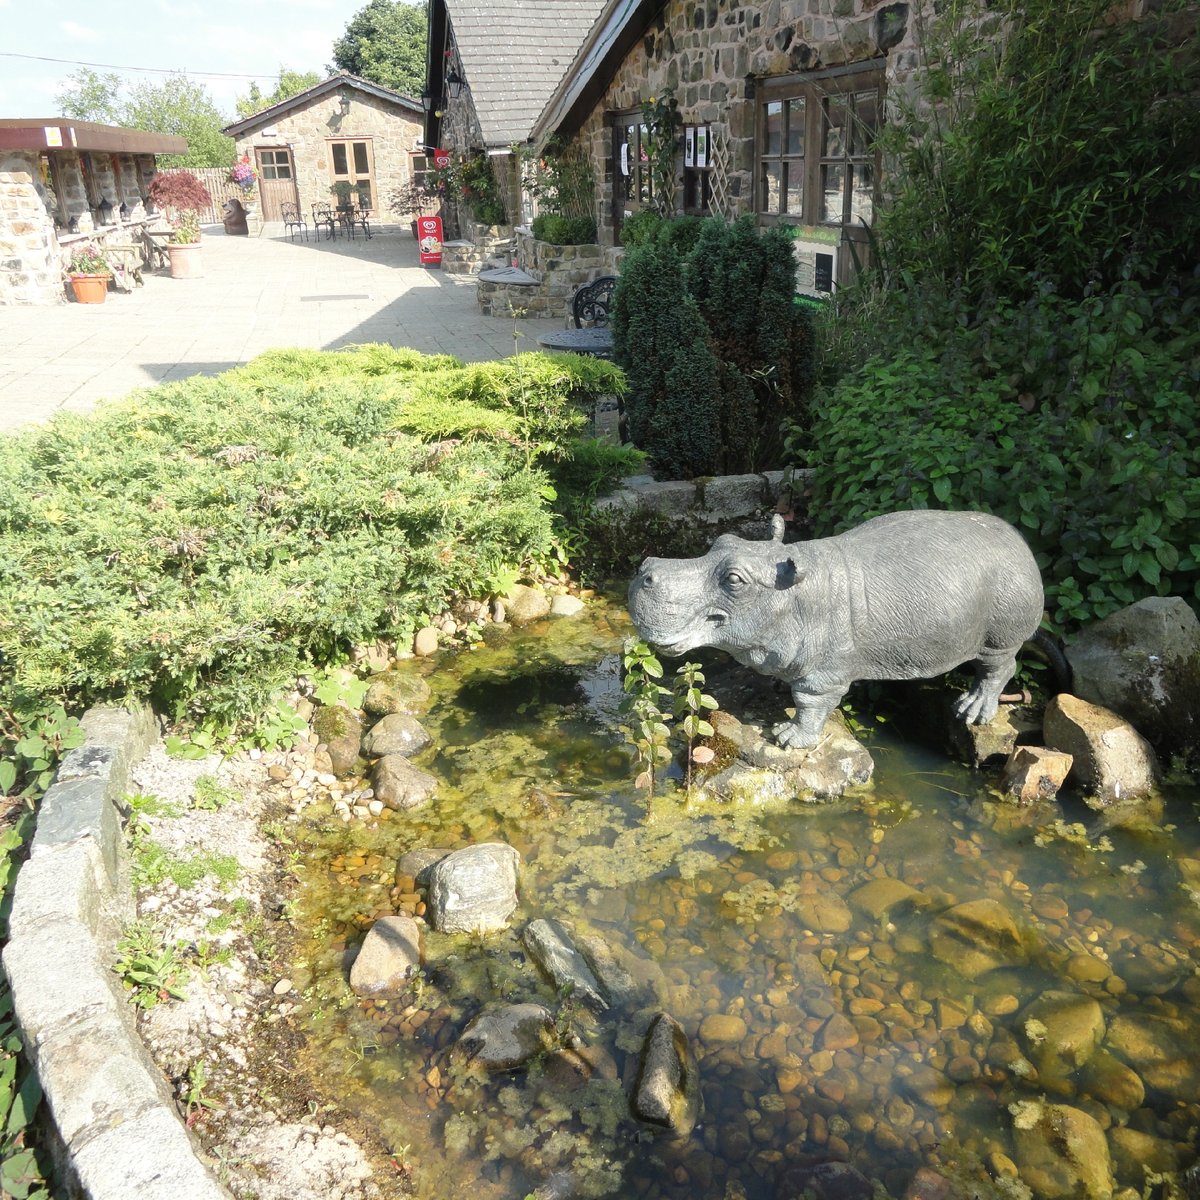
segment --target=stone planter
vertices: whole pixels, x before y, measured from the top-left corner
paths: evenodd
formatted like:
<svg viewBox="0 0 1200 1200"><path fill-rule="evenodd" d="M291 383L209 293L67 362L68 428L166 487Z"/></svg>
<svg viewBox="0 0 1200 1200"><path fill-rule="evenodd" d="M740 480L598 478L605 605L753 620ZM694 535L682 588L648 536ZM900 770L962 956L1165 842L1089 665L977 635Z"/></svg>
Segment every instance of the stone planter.
<svg viewBox="0 0 1200 1200"><path fill-rule="evenodd" d="M103 303L106 298L109 279L109 274L71 274L70 279L76 302L83 304L96 304Z"/></svg>
<svg viewBox="0 0 1200 1200"><path fill-rule="evenodd" d="M167 249L170 261L170 277L176 279L197 278L203 276L200 241L192 243L169 243Z"/></svg>

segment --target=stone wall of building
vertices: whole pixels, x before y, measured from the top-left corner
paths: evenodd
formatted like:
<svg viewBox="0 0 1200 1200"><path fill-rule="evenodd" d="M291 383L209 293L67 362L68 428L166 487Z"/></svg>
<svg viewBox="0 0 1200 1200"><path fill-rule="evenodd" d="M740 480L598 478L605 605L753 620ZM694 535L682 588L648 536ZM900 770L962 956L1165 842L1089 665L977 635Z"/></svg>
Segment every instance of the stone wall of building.
<svg viewBox="0 0 1200 1200"><path fill-rule="evenodd" d="M612 137L606 114L639 108L641 103L670 89L677 99L683 123L710 126L712 151L725 178L730 217L752 211L756 88L762 79L808 72L873 59L882 59L889 94L907 88L917 65L913 16L906 2L883 4L876 0L672 0L625 60L577 136L593 159L597 182L597 221L602 242L613 243L613 190Z"/></svg>
<svg viewBox="0 0 1200 1200"><path fill-rule="evenodd" d="M275 130L274 136L265 134L261 128L242 135L236 142L236 154L249 153L253 162L255 149L291 146L300 210L307 215L314 204L336 204L336 199L330 191L332 172L331 139L369 140L372 146L376 192L372 210L378 219L392 219L388 204L391 193L409 183L411 155L424 145L423 116L347 85L320 96L306 106L278 118L268 127ZM349 108L343 112L342 98L349 99Z"/></svg>
<svg viewBox="0 0 1200 1200"><path fill-rule="evenodd" d="M64 294L53 220L41 195L37 152L0 152L0 304L50 304L62 302Z"/></svg>

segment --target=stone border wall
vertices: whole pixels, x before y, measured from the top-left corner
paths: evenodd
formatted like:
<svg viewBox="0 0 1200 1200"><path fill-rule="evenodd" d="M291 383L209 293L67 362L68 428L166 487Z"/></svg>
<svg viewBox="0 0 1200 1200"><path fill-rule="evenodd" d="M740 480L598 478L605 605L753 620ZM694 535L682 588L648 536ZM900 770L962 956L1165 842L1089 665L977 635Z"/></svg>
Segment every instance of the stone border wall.
<svg viewBox="0 0 1200 1200"><path fill-rule="evenodd" d="M70 1195L103 1200L229 1200L229 1195L202 1165L162 1078L136 1034L131 1008L112 969L120 927L132 915L132 895L125 868L122 798L128 789L130 770L159 736L156 720L148 709L125 710L105 707L90 710L84 717L85 744L67 754L42 802L29 858L18 873L3 965L12 989L15 1010L65 1152L64 1173Z"/></svg>
<svg viewBox="0 0 1200 1200"><path fill-rule="evenodd" d="M571 324L571 301L578 287L601 276L615 274L623 248L603 247L597 244L563 245L536 240L528 226L519 226L514 231L514 255L517 267L532 277L536 285L520 287L483 281L478 285L477 298L482 314L490 316L544 318L562 317L565 324Z"/></svg>
<svg viewBox="0 0 1200 1200"><path fill-rule="evenodd" d="M741 475L712 477L689 481L657 481L648 475L628 478L617 492L596 501L595 508L600 511L627 512L640 508L666 516L701 520L712 524L760 515L776 503L786 488L794 497L802 493L812 471L808 469L793 469Z"/></svg>

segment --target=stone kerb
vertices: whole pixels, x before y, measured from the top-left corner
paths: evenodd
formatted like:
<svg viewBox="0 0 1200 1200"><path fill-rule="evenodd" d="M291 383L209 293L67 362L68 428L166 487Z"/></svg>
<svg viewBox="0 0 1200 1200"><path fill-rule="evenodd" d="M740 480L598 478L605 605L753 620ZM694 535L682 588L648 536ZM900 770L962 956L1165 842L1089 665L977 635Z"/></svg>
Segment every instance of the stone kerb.
<svg viewBox="0 0 1200 1200"><path fill-rule="evenodd" d="M597 501L595 507L600 511L631 512L640 509L668 517L692 517L713 524L759 515L765 507L774 505L784 490L802 491L804 481L812 474L808 469L713 477L692 481L657 481L648 475L628 478L618 491Z"/></svg>
<svg viewBox="0 0 1200 1200"><path fill-rule="evenodd" d="M132 913L131 894L125 878L120 803L128 788L130 769L157 738L157 724L149 709L97 708L84 716L85 743L67 755L43 801L29 859L18 874L3 965L12 989L15 1011L67 1157L64 1174L87 1200L180 1200L228 1200L228 1194L202 1166L159 1073L135 1033L129 1007L111 970L119 928Z"/></svg>

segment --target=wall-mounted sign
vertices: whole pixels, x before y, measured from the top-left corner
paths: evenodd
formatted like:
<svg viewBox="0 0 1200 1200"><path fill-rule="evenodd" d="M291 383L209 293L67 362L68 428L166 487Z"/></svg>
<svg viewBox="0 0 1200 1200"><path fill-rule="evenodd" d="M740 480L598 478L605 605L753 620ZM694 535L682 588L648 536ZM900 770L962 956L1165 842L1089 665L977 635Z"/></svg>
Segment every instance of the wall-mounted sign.
<svg viewBox="0 0 1200 1200"><path fill-rule="evenodd" d="M795 287L796 294L816 297L827 296L836 289L837 259L841 232L832 229L808 226L795 226L789 229L794 239L794 252L796 268Z"/></svg>
<svg viewBox="0 0 1200 1200"><path fill-rule="evenodd" d="M629 167L629 146L627 142L622 142L620 149L620 168L622 176L628 177L630 172Z"/></svg>
<svg viewBox="0 0 1200 1200"><path fill-rule="evenodd" d="M47 147L63 147L62 133L61 128L54 126L44 127L44 133Z"/></svg>
<svg viewBox="0 0 1200 1200"><path fill-rule="evenodd" d="M449 167L451 160L450 150L439 148L434 150L433 160L435 168L442 169Z"/></svg>
<svg viewBox="0 0 1200 1200"><path fill-rule="evenodd" d="M694 126L687 126L685 129L685 159L684 164L686 168L691 168L695 166L695 138L696 130Z"/></svg>
<svg viewBox="0 0 1200 1200"><path fill-rule="evenodd" d="M701 168L709 166L709 131L707 126L697 126L695 133L695 166Z"/></svg>
<svg viewBox="0 0 1200 1200"><path fill-rule="evenodd" d="M419 216L416 221L419 252L421 264L426 267L440 267L442 259L443 237L442 219L438 216Z"/></svg>

